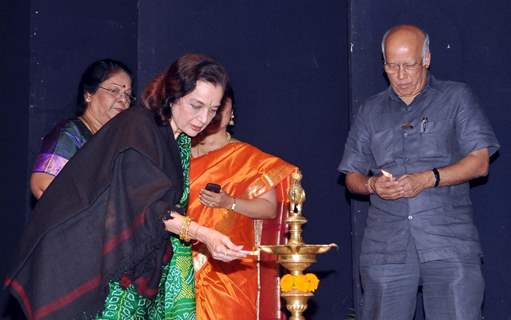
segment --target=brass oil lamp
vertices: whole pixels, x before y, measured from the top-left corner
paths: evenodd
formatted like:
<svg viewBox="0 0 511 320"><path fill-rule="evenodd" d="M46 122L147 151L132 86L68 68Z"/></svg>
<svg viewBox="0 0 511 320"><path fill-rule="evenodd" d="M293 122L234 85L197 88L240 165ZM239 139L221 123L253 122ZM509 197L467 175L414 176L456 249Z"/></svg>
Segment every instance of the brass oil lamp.
<svg viewBox="0 0 511 320"><path fill-rule="evenodd" d="M315 275L311 273L303 275L303 271L311 265L316 262L316 255L324 253L337 246L335 243L320 245L307 244L303 242L302 235L302 225L308 222L302 213L302 207L305 200L305 192L300 183L303 175L299 172L294 172L291 177L291 185L289 189L289 198L290 202L288 216L286 223L289 228L289 237L286 245L261 245L260 250L277 256L277 262L290 272L281 278L281 295L286 301L286 306L291 315L290 320L305 320L302 314L307 308L307 300L312 296L318 285L319 281Z"/></svg>

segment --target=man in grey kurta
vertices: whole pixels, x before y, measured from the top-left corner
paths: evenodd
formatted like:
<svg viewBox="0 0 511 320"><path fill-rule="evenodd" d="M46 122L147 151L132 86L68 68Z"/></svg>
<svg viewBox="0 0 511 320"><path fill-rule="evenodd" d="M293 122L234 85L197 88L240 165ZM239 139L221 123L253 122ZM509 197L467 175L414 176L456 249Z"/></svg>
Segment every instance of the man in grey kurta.
<svg viewBox="0 0 511 320"><path fill-rule="evenodd" d="M383 38L382 47L385 63L384 67L390 83L388 89L368 99L360 108L351 128L339 170L346 173L346 184L351 193L370 194L371 203L361 249L360 263L364 300L362 319L413 319L418 286L422 284L425 312L428 319L479 319L484 289L480 260L482 254L477 230L473 222L473 212L469 195L469 181L474 178L487 175L490 157L500 146L472 91L463 83L438 80L427 71L432 57L429 51L429 36L415 26L403 25L390 29Z"/></svg>

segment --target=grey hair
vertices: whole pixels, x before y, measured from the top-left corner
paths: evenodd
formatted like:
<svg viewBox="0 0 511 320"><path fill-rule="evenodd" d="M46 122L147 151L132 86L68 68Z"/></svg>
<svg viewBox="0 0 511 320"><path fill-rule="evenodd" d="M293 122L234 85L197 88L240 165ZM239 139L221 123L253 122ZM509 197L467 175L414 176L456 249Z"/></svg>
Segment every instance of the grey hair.
<svg viewBox="0 0 511 320"><path fill-rule="evenodd" d="M426 53L429 52L430 40L428 33L422 31L424 35L424 39L421 56L422 58L422 65L426 65ZM385 42L388 35L393 29L392 27L391 29L387 30L384 35L382 39L381 45L384 62L385 64L386 62L385 47Z"/></svg>

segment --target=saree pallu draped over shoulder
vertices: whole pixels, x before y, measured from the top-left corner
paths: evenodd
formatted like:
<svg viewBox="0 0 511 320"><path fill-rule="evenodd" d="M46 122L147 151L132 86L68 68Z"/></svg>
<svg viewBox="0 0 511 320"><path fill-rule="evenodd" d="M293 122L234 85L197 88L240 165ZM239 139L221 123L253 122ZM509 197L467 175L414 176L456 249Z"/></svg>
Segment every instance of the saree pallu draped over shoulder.
<svg viewBox="0 0 511 320"><path fill-rule="evenodd" d="M200 157L192 158L190 174L190 201L187 213L194 221L228 235L235 244L243 246L245 250L254 250L258 244L281 244L285 239L285 219L287 215L287 192L291 175L297 168L279 158L263 152L247 143L235 142ZM193 260L196 273L197 318L202 320L219 319L281 319L278 275L278 264L273 256L261 253L260 262L253 256L227 263L212 259L203 244L196 244L193 248ZM198 194L208 183L216 183L221 185L222 189L232 197L243 199L254 199L272 189L276 191L278 206L277 217L273 219L255 220L239 213L220 208L208 208L200 203Z"/></svg>
<svg viewBox="0 0 511 320"><path fill-rule="evenodd" d="M183 155L169 128L157 126L150 111L137 107L133 107L117 116L104 126L66 165L48 188L36 207L22 237L15 263L5 282L8 289L17 298L29 320L50 319L94 319L105 308L105 300L113 285L124 288L131 288L133 293L147 300L154 300L159 292L163 266L182 256L180 248L171 245L168 234L161 220L167 210L180 210L177 206L186 193L186 175L182 163ZM115 319L138 319L120 315ZM190 268L191 270L191 252L189 252ZM193 281L189 282L193 290Z"/></svg>

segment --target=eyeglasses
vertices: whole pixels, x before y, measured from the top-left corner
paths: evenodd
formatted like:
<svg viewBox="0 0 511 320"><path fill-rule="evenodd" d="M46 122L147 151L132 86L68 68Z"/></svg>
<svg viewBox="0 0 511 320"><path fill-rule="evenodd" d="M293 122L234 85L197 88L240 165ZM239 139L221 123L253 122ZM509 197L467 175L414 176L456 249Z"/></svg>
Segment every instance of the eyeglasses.
<svg viewBox="0 0 511 320"><path fill-rule="evenodd" d="M423 65L420 63L416 62L411 64L405 63L401 64L393 63L385 63L384 66L386 72L392 74L399 72L400 68L404 71L408 73L409 72L415 72L419 70Z"/></svg>
<svg viewBox="0 0 511 320"><path fill-rule="evenodd" d="M100 88L107 91L114 96L114 97L119 98L122 96L124 96L128 101L132 102L136 100L136 97L133 96L125 91L122 91L120 88L116 87L112 88L108 88L100 86L97 86Z"/></svg>

